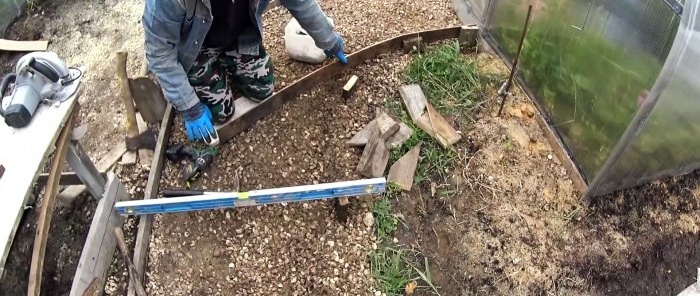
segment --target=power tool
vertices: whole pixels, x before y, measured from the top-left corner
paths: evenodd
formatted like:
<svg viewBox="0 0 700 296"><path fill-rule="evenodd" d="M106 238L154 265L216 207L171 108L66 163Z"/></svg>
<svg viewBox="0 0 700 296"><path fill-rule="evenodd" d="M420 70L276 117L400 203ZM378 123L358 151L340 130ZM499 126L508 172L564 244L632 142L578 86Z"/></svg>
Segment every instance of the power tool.
<svg viewBox="0 0 700 296"><path fill-rule="evenodd" d="M175 162L179 162L184 159L187 158L191 160L184 168L182 174L182 178L189 186L189 182L193 181L205 170L206 170L213 161L217 151L214 147L210 147L202 149L195 148L179 143L178 144L174 144L168 147L165 152L166 157L171 161Z"/></svg>
<svg viewBox="0 0 700 296"><path fill-rule="evenodd" d="M67 99L78 88L70 86L82 75L79 69L70 68L53 52L33 52L23 56L16 65L15 72L5 76L0 84L0 114L8 126L16 128L22 128L27 126L43 101L55 102Z"/></svg>

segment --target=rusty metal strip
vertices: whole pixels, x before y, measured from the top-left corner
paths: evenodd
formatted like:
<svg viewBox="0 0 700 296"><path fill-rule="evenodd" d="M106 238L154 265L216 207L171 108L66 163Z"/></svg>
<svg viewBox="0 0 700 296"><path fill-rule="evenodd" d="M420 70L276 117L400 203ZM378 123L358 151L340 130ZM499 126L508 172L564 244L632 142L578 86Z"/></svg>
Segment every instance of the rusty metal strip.
<svg viewBox="0 0 700 296"><path fill-rule="evenodd" d="M441 29L431 30L407 34L392 38L375 44L365 48L348 56L348 64L344 65L337 61L321 68L307 75L281 90L236 119L217 128L221 142L227 142L240 133L253 126L256 122L280 109L284 104L294 99L303 92L311 89L320 82L325 81L330 77L339 74L345 70L360 65L366 61L374 58L383 53L401 49L403 46L403 41L420 36L424 43L429 43L449 39L459 38L460 27L450 27Z"/></svg>

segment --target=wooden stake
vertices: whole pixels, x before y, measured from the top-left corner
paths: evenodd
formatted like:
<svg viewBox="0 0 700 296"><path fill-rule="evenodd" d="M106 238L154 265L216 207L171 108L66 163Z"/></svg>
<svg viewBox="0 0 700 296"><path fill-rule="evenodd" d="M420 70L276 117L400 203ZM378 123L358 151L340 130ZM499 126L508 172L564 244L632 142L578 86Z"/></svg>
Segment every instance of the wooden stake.
<svg viewBox="0 0 700 296"><path fill-rule="evenodd" d="M479 33L479 27L475 25L466 25L461 27L458 39L459 41L461 51L464 52L470 51L476 47Z"/></svg>
<svg viewBox="0 0 700 296"><path fill-rule="evenodd" d="M345 85L342 92L342 98L343 96L345 103L351 96L355 89L355 86L358 80L358 76L354 75L353 75Z"/></svg>
<svg viewBox="0 0 700 296"><path fill-rule="evenodd" d="M138 155L139 161L142 167L146 168L150 168L153 155L153 151L148 149L138 149ZM148 126L142 117L140 112L136 117L138 129L139 133L143 133L148 130Z"/></svg>
<svg viewBox="0 0 700 296"><path fill-rule="evenodd" d="M68 119L61 133L57 142L50 173L47 182L38 219L30 269L28 289L27 295L32 296L36 296L40 295L41 284L44 259L49 230L58 191L60 178L65 162L66 154L71 137L74 122L77 112L74 112Z"/></svg>
<svg viewBox="0 0 700 296"><path fill-rule="evenodd" d="M388 176L388 182L396 184L402 190L410 191L412 187L421 147L421 143L419 143L391 166Z"/></svg>

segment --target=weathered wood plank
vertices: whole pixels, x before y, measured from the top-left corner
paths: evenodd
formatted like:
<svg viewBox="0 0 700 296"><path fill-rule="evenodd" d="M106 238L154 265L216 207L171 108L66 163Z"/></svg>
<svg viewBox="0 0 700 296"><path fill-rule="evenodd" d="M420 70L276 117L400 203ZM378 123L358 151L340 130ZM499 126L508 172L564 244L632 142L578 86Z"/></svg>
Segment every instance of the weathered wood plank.
<svg viewBox="0 0 700 296"><path fill-rule="evenodd" d="M105 172L109 170L122 156L127 150L124 142L119 142L115 148L114 148L99 160L96 164L96 168L101 172ZM59 199L64 202L68 203L74 200L87 189L85 185L74 185L68 187L62 191L59 195Z"/></svg>
<svg viewBox="0 0 700 296"><path fill-rule="evenodd" d="M401 86L399 89L400 96L401 96L408 111L410 118L415 122L421 118L424 113L427 103L428 105L427 99L420 86L415 84Z"/></svg>
<svg viewBox="0 0 700 296"><path fill-rule="evenodd" d="M357 172L366 177L380 177L384 175L389 158L389 151L386 146L384 137L383 138L378 125L373 125L370 132L369 141L365 147L357 167Z"/></svg>
<svg viewBox="0 0 700 296"><path fill-rule="evenodd" d="M28 284L28 296L36 296L40 295L44 259L50 226L58 192L60 176L64 166L68 149L70 142L76 114L74 113L68 119L65 126L62 131L56 144L56 148L45 190L38 219L30 269Z"/></svg>
<svg viewBox="0 0 700 296"><path fill-rule="evenodd" d="M21 41L9 40L0 38L0 51L23 51L27 52L38 51L45 51L48 46L48 41L41 40L37 41Z"/></svg>
<svg viewBox="0 0 700 296"><path fill-rule="evenodd" d="M413 133L413 129L412 129L407 125L402 122L398 124L400 126L398 131L388 138L386 142L389 148L392 149L400 147L407 140L411 137Z"/></svg>
<svg viewBox="0 0 700 296"><path fill-rule="evenodd" d="M159 132L159 136L154 153L154 156L144 194L145 198L157 196L159 191L159 184L165 157L164 153L166 149L170 135L175 113L171 104L168 104ZM133 262L141 282L145 284L145 272L147 261L148 247L151 237L153 219L152 215L142 215L140 217L135 245ZM134 288L131 284L128 289L127 295L132 296L137 295Z"/></svg>
<svg viewBox="0 0 700 296"><path fill-rule="evenodd" d="M415 172L418 162L422 143L419 143L413 148L393 164L390 168L387 181L396 185L403 190L410 191L414 181Z"/></svg>
<svg viewBox="0 0 700 296"><path fill-rule="evenodd" d="M375 120L376 125L379 129L380 134L382 139L386 141L390 137L399 130L400 127L398 123L392 118L382 110L378 108L377 113Z"/></svg>
<svg viewBox="0 0 700 296"><path fill-rule="evenodd" d="M107 188L104 196L98 203L85 244L84 245L72 285L70 295L75 296L83 295L89 287L95 278L99 278L102 283L106 282L107 273L112 261L116 246L116 239L112 232L114 228L123 224L123 217L116 212L113 205L118 201L127 200L131 199L127 190L113 173L109 173L107 183Z"/></svg>
<svg viewBox="0 0 700 296"><path fill-rule="evenodd" d="M446 121L444 117L429 104L427 104L427 111L419 120L415 122L417 126L424 130L428 134L439 142L442 147L446 148L450 147L461 139L461 135Z"/></svg>
<svg viewBox="0 0 700 296"><path fill-rule="evenodd" d="M64 186L73 185L82 185L82 182L75 172L65 172L61 174L61 175L59 184ZM48 177L49 173L43 173L39 175L39 176L36 182L37 185L42 186L46 184ZM106 180L107 172L102 171L98 174Z"/></svg>

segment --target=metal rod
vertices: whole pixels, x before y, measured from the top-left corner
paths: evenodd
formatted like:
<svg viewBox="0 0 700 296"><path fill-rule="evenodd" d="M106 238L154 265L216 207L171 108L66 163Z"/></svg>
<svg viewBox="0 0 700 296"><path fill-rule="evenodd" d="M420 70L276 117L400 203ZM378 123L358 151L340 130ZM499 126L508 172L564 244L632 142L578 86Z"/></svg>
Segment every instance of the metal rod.
<svg viewBox="0 0 700 296"><path fill-rule="evenodd" d="M530 23L533 5L529 5L526 20L521 36L518 49L512 67L509 78L502 93L498 93L501 98L501 102L497 116L500 117L507 97L508 92L512 86L514 77L516 72L524 42Z"/></svg>

